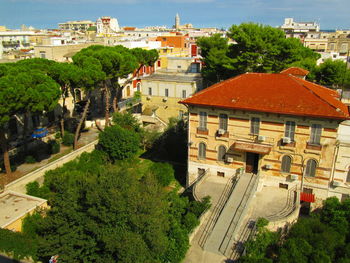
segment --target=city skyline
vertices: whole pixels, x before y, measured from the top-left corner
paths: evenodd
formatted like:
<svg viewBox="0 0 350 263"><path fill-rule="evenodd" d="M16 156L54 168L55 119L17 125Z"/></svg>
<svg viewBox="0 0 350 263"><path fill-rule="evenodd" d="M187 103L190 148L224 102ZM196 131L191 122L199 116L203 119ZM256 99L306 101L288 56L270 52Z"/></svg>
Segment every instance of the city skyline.
<svg viewBox="0 0 350 263"><path fill-rule="evenodd" d="M94 21L100 16L111 16L117 18L121 26L133 26L140 27L162 25L170 27L174 24L175 13L179 13L181 20L181 24L190 23L197 27L208 27L227 28L234 24L239 24L243 22L256 22L273 26L282 26L285 17L291 17L298 21L315 21L321 24L321 29L346 29L350 28L348 17L350 9L350 2L346 0L333 0L331 5L325 0L296 0L292 2L284 0L271 0L267 1L259 0L167 0L160 1L156 0L55 0L1 0L0 24L13 29L18 28L23 24L37 28L57 28L59 23L71 20L90 20Z"/></svg>

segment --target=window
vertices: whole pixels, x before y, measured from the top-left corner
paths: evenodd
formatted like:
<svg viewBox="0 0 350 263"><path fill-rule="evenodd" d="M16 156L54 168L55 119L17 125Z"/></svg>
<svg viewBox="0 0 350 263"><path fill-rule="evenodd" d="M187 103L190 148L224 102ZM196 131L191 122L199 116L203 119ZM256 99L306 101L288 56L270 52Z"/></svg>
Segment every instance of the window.
<svg viewBox="0 0 350 263"><path fill-rule="evenodd" d="M306 165L305 176L314 177L315 177L315 175L317 163L315 160L311 159L309 160L308 160Z"/></svg>
<svg viewBox="0 0 350 263"><path fill-rule="evenodd" d="M205 112L200 112L199 115L200 116L199 123L199 129L204 130L208 129L207 128L207 113Z"/></svg>
<svg viewBox="0 0 350 263"><path fill-rule="evenodd" d="M40 58L46 58L46 52L44 51L40 51Z"/></svg>
<svg viewBox="0 0 350 263"><path fill-rule="evenodd" d="M228 122L228 118L227 114L220 114L219 117L219 129L223 129L223 130L227 131Z"/></svg>
<svg viewBox="0 0 350 263"><path fill-rule="evenodd" d="M199 73L200 71L200 64L198 63L192 63L190 66L190 72L193 73Z"/></svg>
<svg viewBox="0 0 350 263"><path fill-rule="evenodd" d="M256 135L260 134L259 133L260 123L260 119L255 117L254 116L251 120L251 128L250 133Z"/></svg>
<svg viewBox="0 0 350 263"><path fill-rule="evenodd" d="M291 163L292 160L290 156L286 155L284 157L283 155L281 166L281 172L286 173L290 173Z"/></svg>
<svg viewBox="0 0 350 263"><path fill-rule="evenodd" d="M169 89L166 88L165 91L165 97L168 97L169 95Z"/></svg>
<svg viewBox="0 0 350 263"><path fill-rule="evenodd" d="M182 90L182 98L186 98L186 90Z"/></svg>
<svg viewBox="0 0 350 263"><path fill-rule="evenodd" d="M150 95L151 97L152 93L152 88L150 86L148 89L148 95Z"/></svg>
<svg viewBox="0 0 350 263"><path fill-rule="evenodd" d="M217 176L221 177L225 177L225 173L223 172L221 172L217 171Z"/></svg>
<svg viewBox="0 0 350 263"><path fill-rule="evenodd" d="M202 141L200 144L199 142L198 155L198 159L205 159L206 157L206 146Z"/></svg>
<svg viewBox="0 0 350 263"><path fill-rule="evenodd" d="M320 143L321 134L322 130L322 126L319 124L312 124L311 129L310 142L311 144L315 144L319 145Z"/></svg>
<svg viewBox="0 0 350 263"><path fill-rule="evenodd" d="M140 88L141 84L139 83L137 83L137 91L140 92Z"/></svg>
<svg viewBox="0 0 350 263"><path fill-rule="evenodd" d="M295 127L295 122L291 121L287 121L286 123L285 130L285 137L287 137L291 139L291 141L294 141Z"/></svg>
<svg viewBox="0 0 350 263"><path fill-rule="evenodd" d="M226 147L222 145L220 147L219 145L218 152L218 161L222 161L221 162L225 161Z"/></svg>
<svg viewBox="0 0 350 263"><path fill-rule="evenodd" d="M346 183L350 183L350 168L347 174Z"/></svg>

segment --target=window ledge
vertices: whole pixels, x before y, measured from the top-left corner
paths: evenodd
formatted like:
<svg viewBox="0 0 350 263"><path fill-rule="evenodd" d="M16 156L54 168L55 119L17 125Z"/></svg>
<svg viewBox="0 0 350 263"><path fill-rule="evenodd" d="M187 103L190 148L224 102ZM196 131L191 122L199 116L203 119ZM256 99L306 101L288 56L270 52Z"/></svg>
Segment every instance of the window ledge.
<svg viewBox="0 0 350 263"><path fill-rule="evenodd" d="M320 144L313 144L309 142L307 142L306 145L306 149L310 150L314 150L321 151L322 149L322 145Z"/></svg>
<svg viewBox="0 0 350 263"><path fill-rule="evenodd" d="M208 135L209 131L208 133L208 129L197 128L197 134L204 135Z"/></svg>

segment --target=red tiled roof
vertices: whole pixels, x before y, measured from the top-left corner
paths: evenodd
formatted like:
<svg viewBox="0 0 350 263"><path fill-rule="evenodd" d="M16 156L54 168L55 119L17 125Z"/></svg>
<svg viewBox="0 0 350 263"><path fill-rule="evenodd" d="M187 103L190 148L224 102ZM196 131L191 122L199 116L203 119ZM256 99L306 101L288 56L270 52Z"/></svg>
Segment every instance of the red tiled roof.
<svg viewBox="0 0 350 263"><path fill-rule="evenodd" d="M299 78L292 75L263 73L246 73L219 83L207 88L180 102L180 103L188 105L206 106L223 108L276 113L283 114L302 116L343 119L349 119L349 112L346 105L336 99L336 92L324 87Z"/></svg>
<svg viewBox="0 0 350 263"><path fill-rule="evenodd" d="M298 67L291 67L287 69L286 69L280 72L283 74L289 74L299 76L304 76L308 75L309 71Z"/></svg>

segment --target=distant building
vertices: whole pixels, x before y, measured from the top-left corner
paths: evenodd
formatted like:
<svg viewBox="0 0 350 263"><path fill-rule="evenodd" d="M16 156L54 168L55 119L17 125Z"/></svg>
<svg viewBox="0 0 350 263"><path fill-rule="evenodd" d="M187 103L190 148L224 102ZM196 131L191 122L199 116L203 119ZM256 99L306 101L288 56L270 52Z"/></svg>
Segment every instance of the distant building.
<svg viewBox="0 0 350 263"><path fill-rule="evenodd" d="M202 78L200 72L201 65L195 58L189 57L168 57L166 67L162 66L162 68L157 70L157 72L149 76L141 77L140 89L142 94L142 110L145 115L151 113L166 123L170 117L174 117L181 118L187 115L187 108L177 102L188 97L202 89Z"/></svg>
<svg viewBox="0 0 350 263"><path fill-rule="evenodd" d="M68 44L62 43L64 44L54 45L45 45L35 46L34 49L34 56L37 58L44 58L57 61L58 62L66 62L71 61L71 57L80 50L96 43L76 44ZM60 39L56 39L58 41L64 41Z"/></svg>
<svg viewBox="0 0 350 263"><path fill-rule="evenodd" d="M177 31L179 29L180 25L180 18L178 12L175 17L175 23L174 27Z"/></svg>
<svg viewBox="0 0 350 263"><path fill-rule="evenodd" d="M108 16L104 16L96 20L97 34L98 34L102 35L115 33L119 31L120 31L120 29L118 21L116 18L112 18Z"/></svg>
<svg viewBox="0 0 350 263"><path fill-rule="evenodd" d="M286 33L286 37L292 37L297 38L304 39L308 32L319 32L320 30L320 26L318 23L314 22L297 22L292 18L285 18L284 24L280 27Z"/></svg>
<svg viewBox="0 0 350 263"><path fill-rule="evenodd" d="M80 21L68 21L64 23L59 23L58 25L60 30L68 30L85 32L88 29L93 26L96 26L96 23L92 21L88 20L84 20Z"/></svg>
<svg viewBox="0 0 350 263"><path fill-rule="evenodd" d="M340 30L337 31L329 34L327 52L335 52L339 53L340 56L348 56L350 45L350 30L346 31Z"/></svg>

